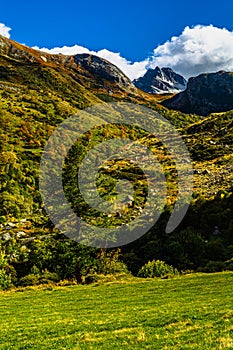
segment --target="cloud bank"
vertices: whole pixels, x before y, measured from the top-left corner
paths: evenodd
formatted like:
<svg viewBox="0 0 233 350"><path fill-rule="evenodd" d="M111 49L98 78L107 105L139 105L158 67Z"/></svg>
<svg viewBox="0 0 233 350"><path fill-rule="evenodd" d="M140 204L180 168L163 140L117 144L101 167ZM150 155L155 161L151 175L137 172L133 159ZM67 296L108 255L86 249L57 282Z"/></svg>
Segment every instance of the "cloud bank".
<svg viewBox="0 0 233 350"><path fill-rule="evenodd" d="M9 33L11 29L12 28L7 27L5 24L1 23L0 24L0 35L2 35L8 38L10 38L10 33Z"/></svg>
<svg viewBox="0 0 233 350"><path fill-rule="evenodd" d="M135 79L145 74L147 68L163 67L170 67L176 72L187 78L206 72L215 72L221 70L233 70L233 32L226 29L217 28L212 25L205 26L201 25L197 25L191 28L187 26L179 36L173 36L170 40L154 49L153 55L140 62L136 62L132 63L118 53L115 53L105 49L96 52L77 45L70 47L65 46L60 48L59 47L51 49L42 48L41 50L52 53L74 54L81 53L90 53L106 59L117 66L131 79Z"/></svg>
<svg viewBox="0 0 233 350"><path fill-rule="evenodd" d="M204 72L213 72L221 70L233 70L233 33L224 28L222 29L212 26L213 25L205 26L198 25L192 28L186 27L180 36L171 38L171 40L157 47L154 51L153 57L151 58L150 67L160 66L161 67L168 66L174 69L176 72L181 74L186 77L194 76Z"/></svg>
<svg viewBox="0 0 233 350"><path fill-rule="evenodd" d="M163 67L170 67L176 72L182 75L186 78L207 72L215 72L220 70L233 71L233 32L223 28L214 27L213 25L197 25L193 27L187 26L179 36L174 36L171 39L155 48L151 57L146 57L144 61L132 62L121 56L121 54L104 49L97 51L93 51L85 47L77 45L71 46L55 47L51 49L45 48L33 47L36 49L53 54L61 53L67 55L71 55L83 53L88 53L96 55L109 61L118 67L132 80L144 75L148 68ZM0 22L0 34L9 38L11 29L4 24Z"/></svg>

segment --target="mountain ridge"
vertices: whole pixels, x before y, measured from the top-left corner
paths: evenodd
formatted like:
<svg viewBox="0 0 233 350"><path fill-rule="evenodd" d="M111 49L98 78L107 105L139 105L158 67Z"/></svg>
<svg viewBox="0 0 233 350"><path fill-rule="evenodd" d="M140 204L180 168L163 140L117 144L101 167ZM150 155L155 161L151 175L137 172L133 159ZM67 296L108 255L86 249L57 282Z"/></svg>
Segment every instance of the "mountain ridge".
<svg viewBox="0 0 233 350"><path fill-rule="evenodd" d="M164 101L161 103L166 107L172 109L179 110L185 113L193 113L205 116L211 113L224 112L233 109L233 72L220 71L215 73L205 73L201 74L196 77L192 77L188 79L187 87L185 91L179 93L171 98Z"/></svg>
<svg viewBox="0 0 233 350"><path fill-rule="evenodd" d="M115 83L119 88L127 92L130 91L136 93L136 89L129 78L116 66L105 59L96 56L91 54L79 54L73 55L51 54L31 48L4 37L0 35L0 54L13 60L22 62L22 60L26 63L46 67L58 69L67 68L74 74L75 73L84 78L96 77L102 80L102 84L111 85L111 83Z"/></svg>

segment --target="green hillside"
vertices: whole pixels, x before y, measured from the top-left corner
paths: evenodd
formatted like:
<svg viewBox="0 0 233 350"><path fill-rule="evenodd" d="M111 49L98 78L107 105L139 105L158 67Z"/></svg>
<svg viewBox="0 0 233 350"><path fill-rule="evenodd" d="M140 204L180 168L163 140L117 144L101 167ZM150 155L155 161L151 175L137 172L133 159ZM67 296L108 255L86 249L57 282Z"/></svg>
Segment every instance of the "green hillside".
<svg viewBox="0 0 233 350"><path fill-rule="evenodd" d="M233 111L211 114L205 117L168 110L159 103L168 96L155 96L144 93L131 86L126 77L115 66L109 70L115 74L112 81L89 70L80 63L76 64L73 57L58 55L50 55L30 49L4 38L0 37L0 208L0 221L1 255L0 268L2 272L2 285L5 289L12 284L19 285L26 275L42 276L45 271L56 275L55 280L66 278L80 281L82 277L92 273L112 273L114 269L98 266L98 258L103 255L103 266L111 256L116 256L132 273L137 274L141 267L149 260L164 260L180 270L220 271L224 269L232 269L233 247L233 223L232 216L233 204L232 183ZM145 236L121 249L121 256L117 250L112 252L78 246L75 242L70 242L54 228L43 208L38 186L39 166L42 152L47 140L57 125L80 109L100 103L117 101L131 102L150 107L159 112L175 126L182 136L192 157L194 169L194 193L189 210L184 220L172 235L165 233L166 223L173 209L177 194L177 176L172 159L157 139L137 128L114 125L111 130L93 130L85 135L74 147L70 159L82 158L88 149L105 138L124 134L133 140L140 138L142 143L154 150L162 164L168 183L168 196L164 211L159 221ZM106 177L113 174L113 170L133 181L142 181L136 189L138 197L138 207L144 203L142 193L146 193L146 183L140 170L123 161L113 165L113 169L101 174ZM79 214L88 216L82 200L75 191L73 180L79 165L77 161L77 167L66 165L64 174L66 194ZM101 176L99 182L103 196L110 197L114 191L115 179L104 180ZM98 213L90 212L89 217L97 224ZM133 213L126 210L125 220L129 220Z"/></svg>

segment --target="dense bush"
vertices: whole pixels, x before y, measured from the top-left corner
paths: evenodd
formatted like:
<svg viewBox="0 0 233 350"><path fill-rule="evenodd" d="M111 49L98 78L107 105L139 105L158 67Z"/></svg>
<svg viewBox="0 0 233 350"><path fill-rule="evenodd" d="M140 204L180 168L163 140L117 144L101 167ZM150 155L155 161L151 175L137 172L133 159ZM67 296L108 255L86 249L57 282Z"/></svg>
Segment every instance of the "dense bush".
<svg viewBox="0 0 233 350"><path fill-rule="evenodd" d="M138 277L142 277L146 278L151 277L149 278L160 277L166 277L179 274L178 273L178 270L167 264L163 261L157 260L152 260L154 261L150 261L141 268L138 273Z"/></svg>
<svg viewBox="0 0 233 350"><path fill-rule="evenodd" d="M187 227L187 228L178 232L174 233L168 238L167 243L165 250L167 254L167 263L177 266L181 270L190 269L194 269L200 266L204 250L205 244L204 240L200 232L196 230L191 227Z"/></svg>
<svg viewBox="0 0 233 350"><path fill-rule="evenodd" d="M58 274L54 272L50 272L46 270L47 271L44 271L41 275L39 279L39 283L42 284L47 284L53 282L59 282L60 278Z"/></svg>
<svg viewBox="0 0 233 350"><path fill-rule="evenodd" d="M15 272L13 268L12 269L8 268L8 265L7 256L5 252L2 248L1 243L0 246L0 290L4 290L8 289L13 285L12 281L11 270L13 273Z"/></svg>
<svg viewBox="0 0 233 350"><path fill-rule="evenodd" d="M12 285L13 287L11 276L7 274L7 273L4 269L0 269L0 290L6 290L10 288Z"/></svg>
<svg viewBox="0 0 233 350"><path fill-rule="evenodd" d="M39 284L39 275L29 274L21 278L19 282L20 286L34 286Z"/></svg>
<svg viewBox="0 0 233 350"><path fill-rule="evenodd" d="M58 274L50 272L46 270L40 274L39 273L37 274L31 273L21 278L19 282L20 286L33 286L41 284L47 284L57 282L59 282L60 278L58 275Z"/></svg>
<svg viewBox="0 0 233 350"><path fill-rule="evenodd" d="M129 273L128 269L126 264L119 260L120 258L120 251L119 249L115 251L115 250L108 252L106 250L102 249L98 255L97 255L95 272L98 274L104 274L102 275L112 274L125 273Z"/></svg>
<svg viewBox="0 0 233 350"><path fill-rule="evenodd" d="M209 261L204 268L201 268L200 271L209 273L220 272L224 270L224 263L221 261Z"/></svg>
<svg viewBox="0 0 233 350"><path fill-rule="evenodd" d="M233 258L230 259L224 262L224 270L233 271Z"/></svg>

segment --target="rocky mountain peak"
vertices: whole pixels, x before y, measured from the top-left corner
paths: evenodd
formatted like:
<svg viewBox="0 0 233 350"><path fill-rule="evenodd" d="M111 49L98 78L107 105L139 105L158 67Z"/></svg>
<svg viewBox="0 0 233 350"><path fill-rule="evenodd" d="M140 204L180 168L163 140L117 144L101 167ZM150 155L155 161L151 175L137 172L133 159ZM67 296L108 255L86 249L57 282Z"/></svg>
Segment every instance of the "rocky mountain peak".
<svg viewBox="0 0 233 350"><path fill-rule="evenodd" d="M168 93L176 93L182 91L186 88L186 80L180 75L174 72L171 68L167 67L161 68L157 66L153 69L148 69L144 76L137 79L132 82L140 89L149 93L155 94Z"/></svg>

